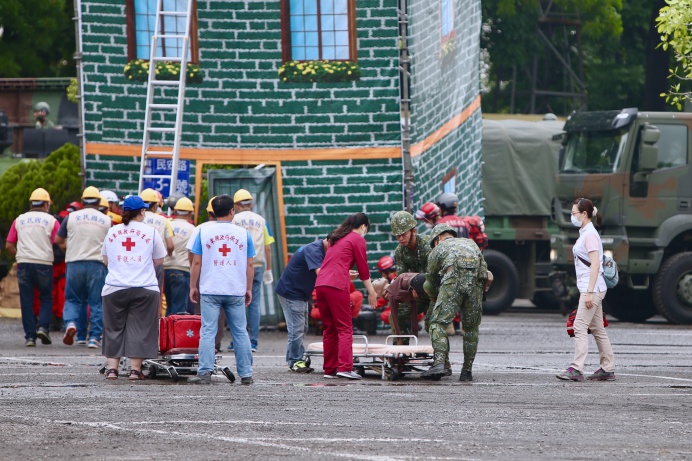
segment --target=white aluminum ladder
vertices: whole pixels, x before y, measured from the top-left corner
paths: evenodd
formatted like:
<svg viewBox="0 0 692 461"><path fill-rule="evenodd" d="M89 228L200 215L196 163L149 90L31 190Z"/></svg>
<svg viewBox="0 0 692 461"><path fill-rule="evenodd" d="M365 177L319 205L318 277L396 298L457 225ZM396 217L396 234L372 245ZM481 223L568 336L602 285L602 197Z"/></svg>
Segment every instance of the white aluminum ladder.
<svg viewBox="0 0 692 461"><path fill-rule="evenodd" d="M142 192L144 180L162 180L169 179L170 183L169 195L176 192L179 159L180 153L186 82L188 57L190 40L190 29L193 0L187 0L186 11L164 11L163 6L163 0L157 0L157 7L154 32L151 43L144 126L139 183L138 191ZM181 64L178 81L156 79L156 66L157 62L173 62ZM163 44L166 39L182 40L181 56L175 57L169 56L157 57L157 47L159 43ZM172 166L170 174L153 174L145 170L149 159L163 159L172 161ZM184 34L162 32L163 21L165 17L185 18L185 29ZM177 104L157 102L162 99L169 100L172 96L164 90L177 88ZM151 143L151 133L162 133L161 141L156 141L158 145L152 148ZM175 122L165 121L166 117L173 110L175 114ZM160 114L160 120L156 120L156 126L152 126L152 121L154 114ZM166 135L173 132L173 141L171 146L170 139Z"/></svg>

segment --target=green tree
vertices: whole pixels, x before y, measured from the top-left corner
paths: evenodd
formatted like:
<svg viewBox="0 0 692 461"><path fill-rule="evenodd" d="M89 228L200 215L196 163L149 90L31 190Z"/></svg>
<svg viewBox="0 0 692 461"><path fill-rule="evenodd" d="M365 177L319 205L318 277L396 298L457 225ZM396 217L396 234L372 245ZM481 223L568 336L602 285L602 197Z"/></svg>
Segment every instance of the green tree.
<svg viewBox="0 0 692 461"><path fill-rule="evenodd" d="M53 202L51 212L57 212L73 201L78 200L81 195L80 158L79 148L71 144L67 144L52 153L43 161L33 160L15 165L6 171L0 182L0 233L6 236L13 220L19 215L29 210L30 206L29 199L31 192L37 188L42 187L48 191Z"/></svg>
<svg viewBox="0 0 692 461"><path fill-rule="evenodd" d="M72 19L74 12L73 0L0 0L0 24L3 28L3 34L0 38L0 78L74 76L76 72L73 56L75 52L75 31Z"/></svg>
<svg viewBox="0 0 692 461"><path fill-rule="evenodd" d="M654 24L662 0L628 0L624 8L619 0L595 1L569 0L556 0L551 7L551 20L541 23L539 28L553 41L565 60L570 62L575 73L579 73L577 49L581 43L583 62L583 81L586 91L586 107L590 110L601 110L628 107L638 107L645 110L663 110L659 89L666 78L667 64L670 55L661 49L656 49L658 38ZM538 35L539 4L546 10L548 2L537 0L482 0L483 20L482 45L490 62L487 89L489 93L483 100L483 110L494 112L509 112L511 108L511 91L513 86L515 92L514 112L529 112L533 67L535 54L539 88L555 91L582 90L568 84L573 81L563 66ZM579 107L571 104L567 98L552 96L539 96L535 103L535 111L539 113L549 111L566 114ZM563 28L554 23L554 19L567 20L567 26ZM581 38L577 33L576 21L581 23Z"/></svg>
<svg viewBox="0 0 692 461"><path fill-rule="evenodd" d="M692 79L692 31L689 26L692 22L692 11L689 0L665 0L666 6L661 7L656 22L657 30L661 37L661 47L665 50L673 49L675 65L669 70L672 83L668 91L660 95L680 110L685 100L691 99L692 93L689 83Z"/></svg>

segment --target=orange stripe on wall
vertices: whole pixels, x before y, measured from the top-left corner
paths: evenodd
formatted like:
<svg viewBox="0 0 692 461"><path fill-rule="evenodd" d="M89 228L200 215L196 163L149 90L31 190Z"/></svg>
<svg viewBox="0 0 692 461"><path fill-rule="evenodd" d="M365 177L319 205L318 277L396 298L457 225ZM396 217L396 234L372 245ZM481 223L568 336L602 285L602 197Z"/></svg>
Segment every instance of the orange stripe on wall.
<svg viewBox="0 0 692 461"><path fill-rule="evenodd" d="M401 158L401 147L374 147L372 148L336 148L314 149L220 149L198 148L181 148L180 156L182 159L245 164L268 162L320 160L382 159L391 158ZM479 95L472 103L424 140L415 144L411 148L411 156L415 157L421 155L470 118L473 113L480 108L481 99ZM86 151L88 155L105 155L131 157L141 157L141 145L129 145L98 143L86 143ZM152 149L168 149L152 146Z"/></svg>
<svg viewBox="0 0 692 461"><path fill-rule="evenodd" d="M424 140L415 144L411 148L411 156L415 157L420 155L430 148L470 118L473 113L480 108L481 102L481 97L477 96L475 100L460 113L447 122Z"/></svg>
<svg viewBox="0 0 692 461"><path fill-rule="evenodd" d="M345 148L323 149L221 149L195 148L181 148L180 159L201 160L208 162L221 161L219 162L246 164L253 163L288 161L327 160L375 159L392 158L401 158L401 147L381 147L379 148ZM86 143L86 150L88 155L105 155L135 157L141 156L141 145L127 145L96 143ZM151 149L166 150L152 145Z"/></svg>

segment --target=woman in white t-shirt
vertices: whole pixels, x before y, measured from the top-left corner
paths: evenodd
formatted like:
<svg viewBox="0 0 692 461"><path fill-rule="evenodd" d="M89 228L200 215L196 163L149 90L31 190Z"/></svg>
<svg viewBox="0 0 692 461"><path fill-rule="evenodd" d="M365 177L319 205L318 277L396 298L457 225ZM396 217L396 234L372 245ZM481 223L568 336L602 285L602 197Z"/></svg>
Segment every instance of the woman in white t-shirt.
<svg viewBox="0 0 692 461"><path fill-rule="evenodd" d="M167 251L159 233L155 228L142 224L147 206L139 196L131 196L124 201L123 208L122 223L111 228L104 241L102 252L104 262L109 268L102 294L103 304L103 334L102 351L108 360L106 378L113 381L118 378L118 365L121 357L129 357L131 362L130 380L144 379L141 369L144 358L156 358L158 354L158 325L160 293L154 267L162 264Z"/></svg>
<svg viewBox="0 0 692 461"><path fill-rule="evenodd" d="M573 225L580 228L579 237L573 247L577 287L580 293L579 303L574 323L575 343L575 355L573 361L567 370L556 376L563 380L584 381L583 369L585 360L588 353L588 329L592 332L598 348L600 359L600 368L586 378L590 380L607 381L615 379L613 351L603 324L603 313L602 304L607 291L602 269L603 248L600 236L593 224L593 218L600 227L601 219L597 209L589 199L579 198L573 202L571 221Z"/></svg>

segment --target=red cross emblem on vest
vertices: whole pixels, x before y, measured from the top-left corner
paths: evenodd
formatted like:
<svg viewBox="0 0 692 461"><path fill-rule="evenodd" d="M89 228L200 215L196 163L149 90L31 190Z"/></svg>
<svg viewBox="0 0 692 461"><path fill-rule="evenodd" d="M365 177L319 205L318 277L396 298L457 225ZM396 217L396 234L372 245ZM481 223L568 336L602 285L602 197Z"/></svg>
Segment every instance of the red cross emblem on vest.
<svg viewBox="0 0 692 461"><path fill-rule="evenodd" d="M222 253L225 258L230 251L231 253L231 248L227 247L227 246L224 242L224 245L220 248L217 250L221 253Z"/></svg>
<svg viewBox="0 0 692 461"><path fill-rule="evenodd" d="M126 251L131 251L132 247L136 246L136 243L132 241L130 237L128 237L123 243L122 241L122 246L126 248Z"/></svg>

